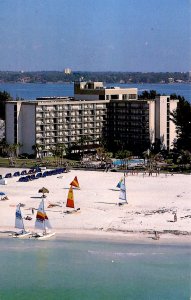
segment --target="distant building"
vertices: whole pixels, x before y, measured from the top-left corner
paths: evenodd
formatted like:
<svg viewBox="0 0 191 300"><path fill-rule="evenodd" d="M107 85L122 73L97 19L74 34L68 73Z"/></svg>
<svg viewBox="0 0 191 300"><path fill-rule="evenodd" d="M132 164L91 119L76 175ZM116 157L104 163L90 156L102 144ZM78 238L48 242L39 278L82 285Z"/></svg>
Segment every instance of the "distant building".
<svg viewBox="0 0 191 300"><path fill-rule="evenodd" d="M191 71L189 71L189 82L191 82Z"/></svg>
<svg viewBox="0 0 191 300"><path fill-rule="evenodd" d="M155 107L153 113L154 117L152 118L154 121L154 125L155 131L154 129L155 135L155 141L160 141L163 148L169 150L173 147L173 143L176 138L176 128L175 124L171 121L170 114L172 111L176 110L178 101L177 99L170 99L170 96L157 96L154 102L155 103ZM151 115L152 117L152 112Z"/></svg>
<svg viewBox="0 0 191 300"><path fill-rule="evenodd" d="M64 73L69 75L70 73L71 75L72 71L70 68L65 68L64 71Z"/></svg>
<svg viewBox="0 0 191 300"><path fill-rule="evenodd" d="M174 78L168 78L168 82L170 83L174 83Z"/></svg>
<svg viewBox="0 0 191 300"><path fill-rule="evenodd" d="M103 82L76 82L74 85L74 98L77 100L106 100L137 100L138 96L138 92L137 88L130 88L110 87L105 87L103 86Z"/></svg>
<svg viewBox="0 0 191 300"><path fill-rule="evenodd" d="M86 144L90 144L94 147L99 146L101 138L104 138L110 146L115 140L126 149L135 149L140 152L146 150L150 145L158 140L164 148L168 150L173 146L173 142L176 137L175 127L174 123L170 120L170 112L176 109L178 100L171 100L169 96L161 96L151 100L138 100L138 90L134 88L104 87L102 82L76 82L74 85L74 98L68 97L48 97L38 98L32 101L10 101L6 102L6 141L8 144L21 143L20 153L26 153L30 154L34 153L33 146L37 143L44 155L48 155L57 144L63 144L68 148L79 143L82 138L87 137L92 141Z"/></svg>

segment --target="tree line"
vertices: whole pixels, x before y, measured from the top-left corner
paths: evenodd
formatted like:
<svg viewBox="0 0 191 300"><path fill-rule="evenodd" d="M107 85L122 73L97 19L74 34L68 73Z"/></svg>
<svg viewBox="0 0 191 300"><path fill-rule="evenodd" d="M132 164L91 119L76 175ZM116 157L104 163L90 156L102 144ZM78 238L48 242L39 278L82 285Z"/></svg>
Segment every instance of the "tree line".
<svg viewBox="0 0 191 300"><path fill-rule="evenodd" d="M187 72L126 72L79 72L77 71L70 74L66 74L60 71L47 71L25 72L15 72L7 71L9 72L0 71L0 82L10 82L14 83L17 82L40 83L44 83L51 82L55 83L60 82L72 82L81 80L84 81L101 81L107 83L169 83L169 78L176 82L182 81L183 82L189 82L189 73Z"/></svg>

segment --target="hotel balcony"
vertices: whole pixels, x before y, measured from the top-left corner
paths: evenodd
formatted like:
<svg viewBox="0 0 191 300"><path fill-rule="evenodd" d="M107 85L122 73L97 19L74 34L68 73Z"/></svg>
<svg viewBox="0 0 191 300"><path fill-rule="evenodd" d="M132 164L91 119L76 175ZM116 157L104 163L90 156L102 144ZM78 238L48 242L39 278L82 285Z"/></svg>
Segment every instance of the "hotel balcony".
<svg viewBox="0 0 191 300"><path fill-rule="evenodd" d="M41 118L39 119L43 118L43 115L42 114L38 114L37 112L36 117L37 119Z"/></svg>

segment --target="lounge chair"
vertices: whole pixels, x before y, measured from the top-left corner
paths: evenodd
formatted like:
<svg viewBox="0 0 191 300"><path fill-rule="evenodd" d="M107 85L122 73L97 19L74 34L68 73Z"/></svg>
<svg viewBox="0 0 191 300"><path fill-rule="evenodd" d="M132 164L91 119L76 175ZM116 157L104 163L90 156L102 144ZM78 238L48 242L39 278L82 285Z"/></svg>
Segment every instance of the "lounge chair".
<svg viewBox="0 0 191 300"><path fill-rule="evenodd" d="M6 196L5 196L0 199L3 201L5 201L10 199Z"/></svg>

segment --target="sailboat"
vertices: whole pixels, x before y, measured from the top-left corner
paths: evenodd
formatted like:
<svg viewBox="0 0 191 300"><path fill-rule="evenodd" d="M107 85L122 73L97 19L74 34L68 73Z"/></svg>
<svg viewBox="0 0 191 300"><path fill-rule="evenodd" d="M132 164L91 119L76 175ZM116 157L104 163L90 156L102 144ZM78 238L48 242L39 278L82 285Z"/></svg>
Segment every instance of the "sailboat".
<svg viewBox="0 0 191 300"><path fill-rule="evenodd" d="M69 214L79 212L80 210L80 208L76 209L75 208L74 204L74 200L73 189L71 185L68 193L66 207L72 208L75 210L70 211L66 211L65 213Z"/></svg>
<svg viewBox="0 0 191 300"><path fill-rule="evenodd" d="M19 203L16 207L15 220L15 228L21 229L21 232L16 233L12 236L14 237L23 238L31 234L31 232L26 230L25 228L23 219L21 211L20 205Z"/></svg>
<svg viewBox="0 0 191 300"><path fill-rule="evenodd" d="M36 233L34 236L35 238L40 239L46 239L51 237L55 235L55 233L53 232L48 232L47 229L51 229L52 228L46 213L44 207L44 199L43 197L40 203L39 207L37 211L35 224L35 228L37 228L43 230L42 233Z"/></svg>
<svg viewBox="0 0 191 300"><path fill-rule="evenodd" d="M123 178L121 178L116 187L119 188L121 187L121 183L123 182Z"/></svg>
<svg viewBox="0 0 191 300"><path fill-rule="evenodd" d="M80 189L79 183L76 175L75 177L71 183L69 184L72 186Z"/></svg>
<svg viewBox="0 0 191 300"><path fill-rule="evenodd" d="M125 179L125 174L122 183L121 181L120 189L119 200L118 205L122 205L126 203L126 204L128 203L127 200L126 190Z"/></svg>

